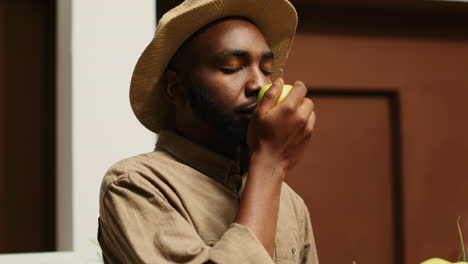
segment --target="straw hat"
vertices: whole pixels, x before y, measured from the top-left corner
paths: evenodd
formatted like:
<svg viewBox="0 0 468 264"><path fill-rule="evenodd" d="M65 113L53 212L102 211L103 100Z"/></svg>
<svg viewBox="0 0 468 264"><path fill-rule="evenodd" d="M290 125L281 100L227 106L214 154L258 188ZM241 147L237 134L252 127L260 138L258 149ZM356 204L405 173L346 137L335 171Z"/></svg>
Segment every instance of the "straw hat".
<svg viewBox="0 0 468 264"><path fill-rule="evenodd" d="M132 76L130 91L130 102L133 110L139 121L147 128L156 133L170 126L173 115L170 104L161 95L161 79L170 60L185 40L198 30L209 23L224 17L237 16L246 17L255 23L262 32L275 57L271 71L275 72L281 69L287 58L291 44L295 34L297 23L297 12L288 0L187 0L168 12L160 19L153 39L143 52L137 63Z"/></svg>

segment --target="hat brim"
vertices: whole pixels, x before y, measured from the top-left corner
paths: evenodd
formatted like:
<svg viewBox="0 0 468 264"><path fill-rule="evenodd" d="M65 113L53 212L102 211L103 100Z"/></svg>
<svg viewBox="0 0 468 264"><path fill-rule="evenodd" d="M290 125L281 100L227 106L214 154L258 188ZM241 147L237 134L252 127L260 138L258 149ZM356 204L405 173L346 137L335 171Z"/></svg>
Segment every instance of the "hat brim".
<svg viewBox="0 0 468 264"><path fill-rule="evenodd" d="M130 103L137 118L145 127L156 133L165 128L169 128L173 118L171 111L171 105L161 94L161 79L168 63L185 40L202 27L214 21L225 17L236 16L245 17L254 22L263 34L275 57L271 72L276 72L282 68L288 56L289 50L296 31L297 23L297 14L291 3L286 0L188 0L166 13L159 22L155 36L139 58L133 73L130 89Z"/></svg>

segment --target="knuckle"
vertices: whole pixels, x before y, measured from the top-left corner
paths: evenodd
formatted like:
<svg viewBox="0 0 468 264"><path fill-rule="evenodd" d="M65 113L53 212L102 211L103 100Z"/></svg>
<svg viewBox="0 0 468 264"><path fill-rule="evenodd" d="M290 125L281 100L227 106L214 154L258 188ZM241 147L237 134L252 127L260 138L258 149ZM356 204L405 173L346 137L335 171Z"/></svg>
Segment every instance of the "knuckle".
<svg viewBox="0 0 468 264"><path fill-rule="evenodd" d="M313 110L315 106L314 102L312 100L308 98L304 98L304 104L309 108Z"/></svg>
<svg viewBox="0 0 468 264"><path fill-rule="evenodd" d="M294 86L296 86L296 88L303 87L301 88L306 88L305 84L301 81L296 81Z"/></svg>
<svg viewBox="0 0 468 264"><path fill-rule="evenodd" d="M301 81L301 85L299 86L301 90L302 89L305 93L307 92L307 88Z"/></svg>
<svg viewBox="0 0 468 264"><path fill-rule="evenodd" d="M313 127L313 123L311 124L310 124L306 127L306 131L305 131L307 135L311 135L313 131L314 125Z"/></svg>
<svg viewBox="0 0 468 264"><path fill-rule="evenodd" d="M264 99L269 101L274 99L275 98L275 94L272 92L275 92L270 90L272 89L269 89L266 93L265 91L264 98Z"/></svg>
<svg viewBox="0 0 468 264"><path fill-rule="evenodd" d="M285 104L283 108L285 112L285 113L289 115L294 113L295 111L295 107L290 104Z"/></svg>
<svg viewBox="0 0 468 264"><path fill-rule="evenodd" d="M300 114L299 113L297 120L300 125L306 125L308 122L308 118L306 114L304 113Z"/></svg>

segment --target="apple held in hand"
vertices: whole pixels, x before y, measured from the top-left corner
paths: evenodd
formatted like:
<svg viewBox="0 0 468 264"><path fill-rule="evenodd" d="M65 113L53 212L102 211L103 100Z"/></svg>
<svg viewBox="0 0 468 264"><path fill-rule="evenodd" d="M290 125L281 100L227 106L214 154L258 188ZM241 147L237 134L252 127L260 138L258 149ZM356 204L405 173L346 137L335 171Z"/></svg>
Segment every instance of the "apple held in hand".
<svg viewBox="0 0 468 264"><path fill-rule="evenodd" d="M291 85L284 85L280 96L277 101L277 104L281 103L286 97L292 89L294 87ZM263 87L262 88L258 94L257 99L257 103L259 103L262 99L265 93L272 85L273 84L268 84Z"/></svg>
<svg viewBox="0 0 468 264"><path fill-rule="evenodd" d="M422 264L463 264L468 262L464 262L462 261L453 263L439 258L432 258L434 259L430 259L421 263Z"/></svg>

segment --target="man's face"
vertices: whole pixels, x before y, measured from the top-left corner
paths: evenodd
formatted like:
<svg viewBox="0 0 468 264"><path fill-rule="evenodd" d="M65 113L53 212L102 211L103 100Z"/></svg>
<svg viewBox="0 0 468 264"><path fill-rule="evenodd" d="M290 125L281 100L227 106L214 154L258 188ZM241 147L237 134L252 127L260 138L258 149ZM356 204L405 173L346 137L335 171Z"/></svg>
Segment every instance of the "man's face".
<svg viewBox="0 0 468 264"><path fill-rule="evenodd" d="M209 124L218 133L222 135L232 144L244 144L249 120L256 105L256 97L260 88L271 82L269 77L273 60L273 55L262 34L256 26L247 21L239 19L229 19L210 26L199 33L187 46L187 51L183 53L184 68L181 82L186 90L194 116Z"/></svg>

